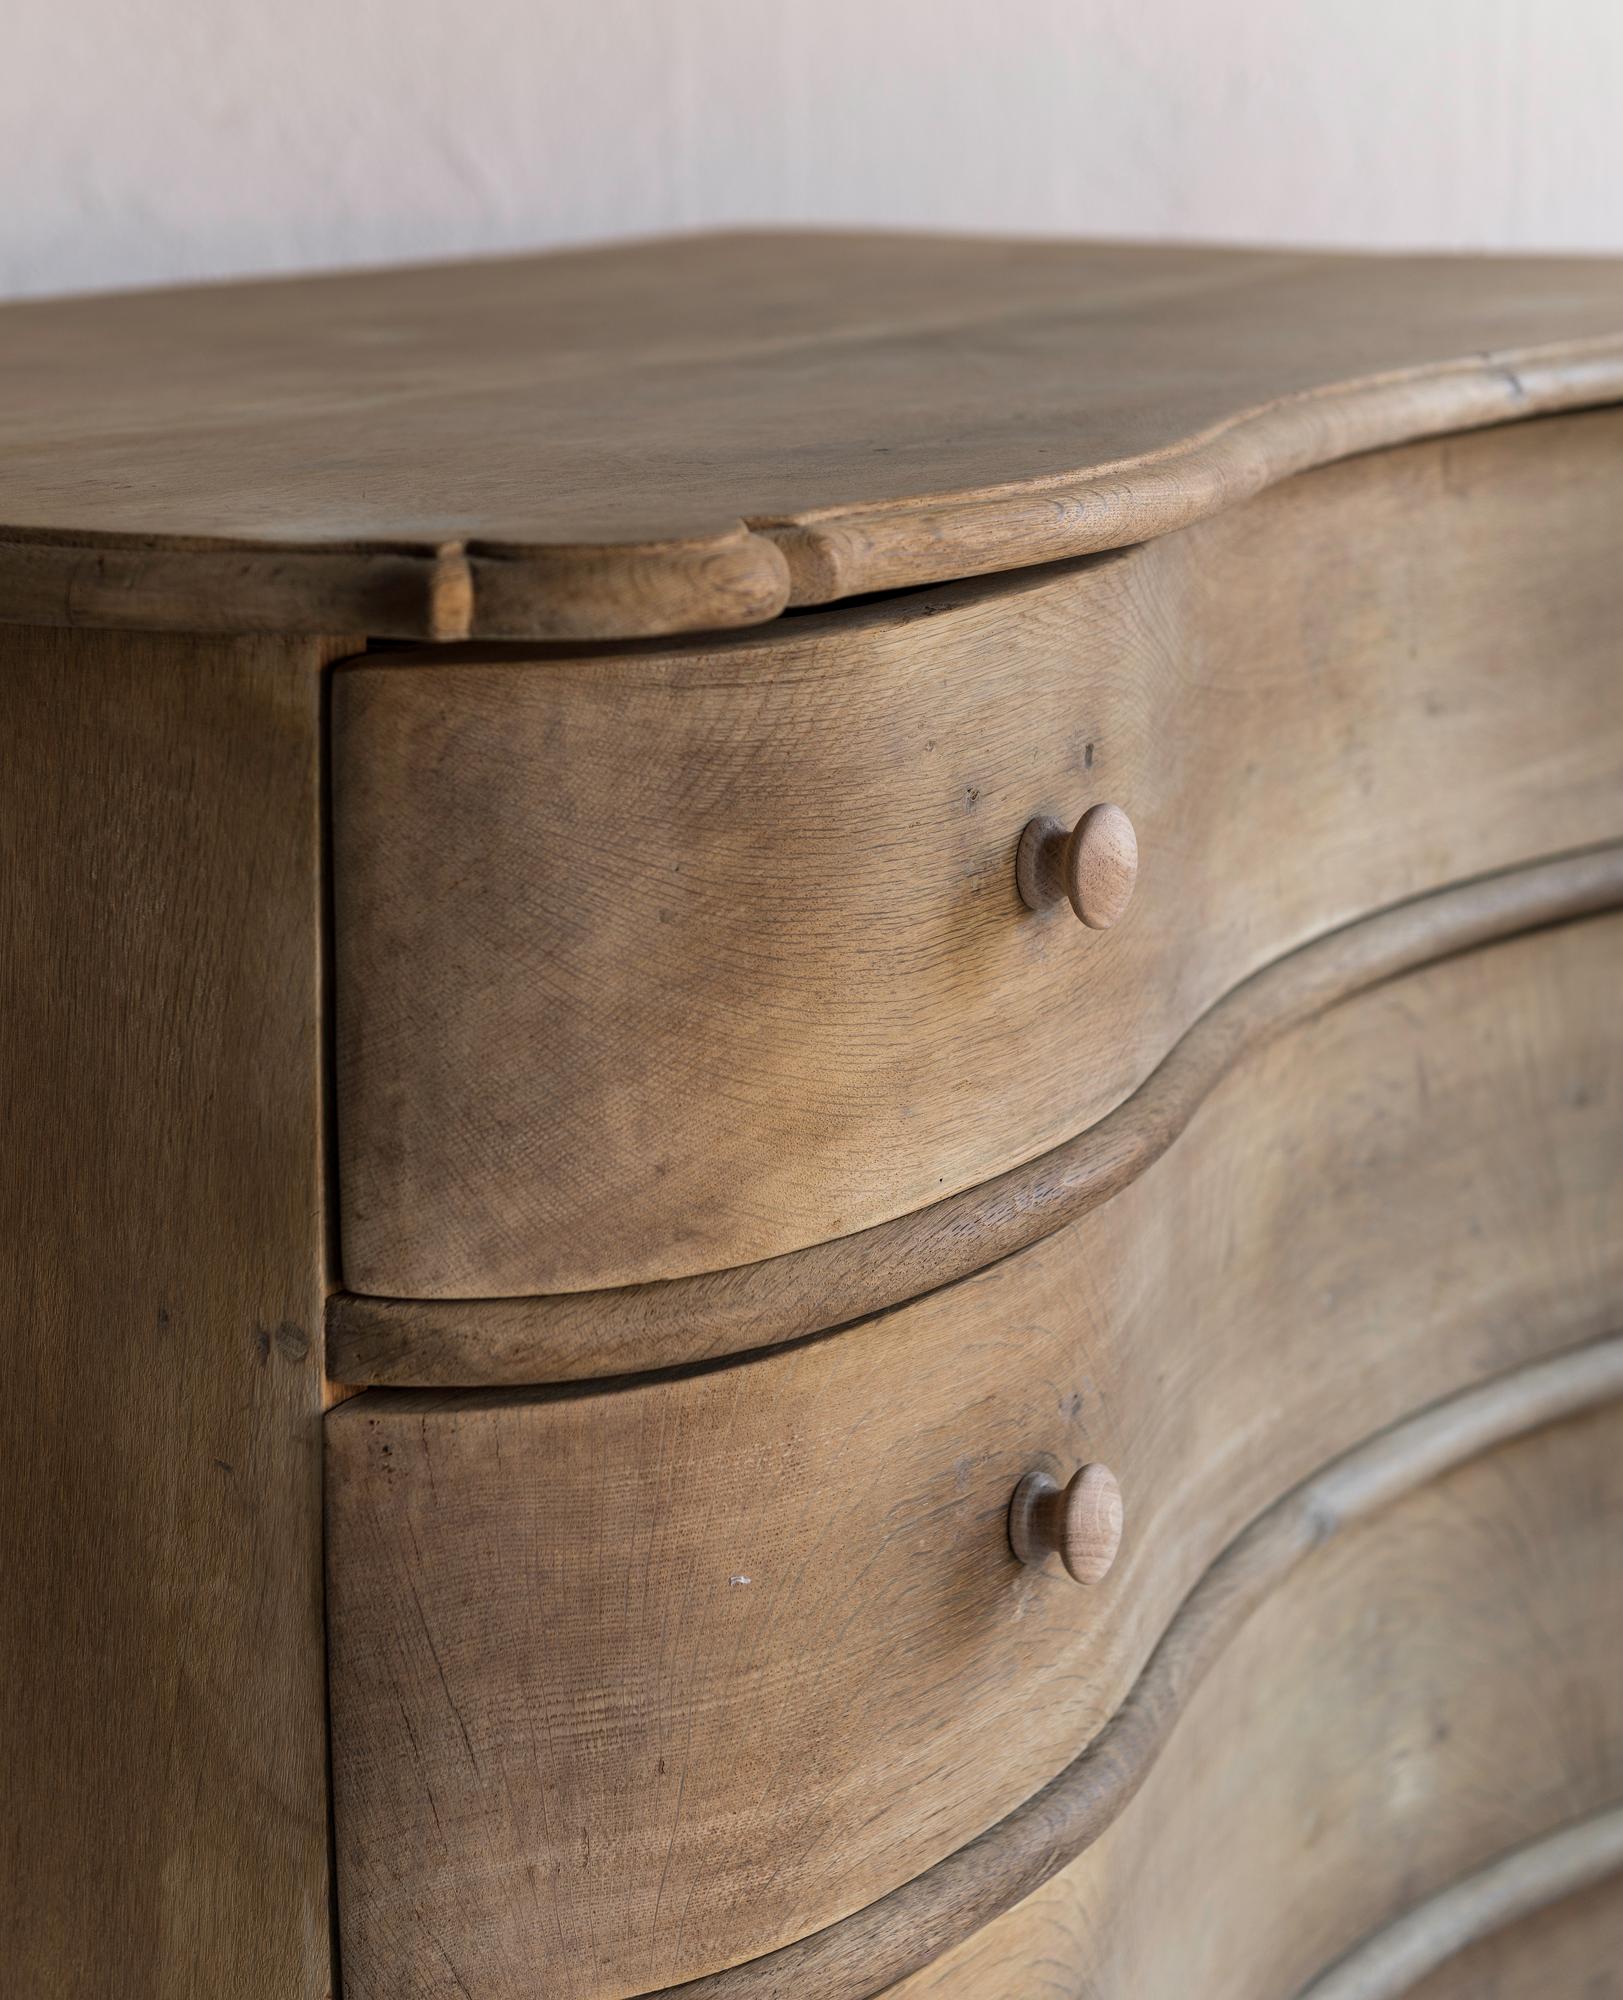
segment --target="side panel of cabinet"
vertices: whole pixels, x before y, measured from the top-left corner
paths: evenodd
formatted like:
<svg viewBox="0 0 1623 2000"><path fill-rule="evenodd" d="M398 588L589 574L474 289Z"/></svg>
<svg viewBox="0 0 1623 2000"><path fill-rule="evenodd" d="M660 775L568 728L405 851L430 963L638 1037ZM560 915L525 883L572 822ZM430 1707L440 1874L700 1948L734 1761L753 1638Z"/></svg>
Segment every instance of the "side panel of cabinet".
<svg viewBox="0 0 1623 2000"><path fill-rule="evenodd" d="M320 1521L323 1287L319 827L322 644L0 629L0 1076L6 1169L0 1177L0 1844L0 1950L6 1990L34 2000L321 2000L330 1990Z"/></svg>

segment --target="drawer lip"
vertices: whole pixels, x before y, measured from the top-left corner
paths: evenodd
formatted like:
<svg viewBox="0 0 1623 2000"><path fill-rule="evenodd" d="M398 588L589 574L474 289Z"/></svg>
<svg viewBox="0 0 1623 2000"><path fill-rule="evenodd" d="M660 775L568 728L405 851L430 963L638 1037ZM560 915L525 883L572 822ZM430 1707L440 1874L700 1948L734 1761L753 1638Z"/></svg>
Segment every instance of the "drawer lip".
<svg viewBox="0 0 1623 2000"><path fill-rule="evenodd" d="M762 1957L644 1996L647 2000L751 2000L786 1992L816 1992L821 2000L864 2000L925 1967L1035 1891L1100 1838L1132 1801L1205 1675L1256 1607L1326 1542L1492 1449L1623 1399L1623 1335L1619 1333L1517 1369L1431 1406L1361 1444L1306 1479L1252 1521L1211 1564L1179 1609L1121 1706L1092 1743L1047 1786L972 1842L862 1911Z"/></svg>
<svg viewBox="0 0 1623 2000"><path fill-rule="evenodd" d="M981 1186L851 1236L736 1269L603 1290L494 1299L428 1300L338 1292L327 1305L328 1371L348 1385L437 1388L519 1386L596 1379L707 1362L777 1346L905 1303L1043 1240L1120 1192L1165 1152L1218 1083L1243 1056L1297 1024L1400 974L1466 950L1623 906L1622 841L1513 869L1410 900L1316 939L1241 983L1194 1023L1131 1098L1079 1136Z"/></svg>

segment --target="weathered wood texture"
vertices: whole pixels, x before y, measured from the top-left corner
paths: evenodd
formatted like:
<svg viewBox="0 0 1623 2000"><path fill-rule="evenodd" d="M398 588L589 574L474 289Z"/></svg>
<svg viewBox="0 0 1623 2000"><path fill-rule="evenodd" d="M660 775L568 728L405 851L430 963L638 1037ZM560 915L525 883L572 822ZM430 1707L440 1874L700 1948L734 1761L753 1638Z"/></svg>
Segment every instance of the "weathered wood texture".
<svg viewBox="0 0 1623 2000"><path fill-rule="evenodd" d="M1583 1816L1623 1803L1623 1567L1614 1558L1623 1529L1623 1406L1618 1404L1506 1445L1404 1498L1389 1512L1339 1533L1257 1608L1202 1681L1132 1804L1073 1865L980 1934L889 1991L900 2000L1068 2000L1077 1994L1199 1994L1203 2000L1289 2000L1355 1942L1494 1858Z"/></svg>
<svg viewBox="0 0 1623 2000"><path fill-rule="evenodd" d="M330 1991L320 1547L321 1321L324 1279L319 1019L319 681L326 650L310 642L195 640L13 629L0 633L0 1075L7 1167L0 1181L0 1573L4 1579L0 1658L0 1958L7 1990L37 2000L314 2000Z"/></svg>
<svg viewBox="0 0 1623 2000"><path fill-rule="evenodd" d="M407 1386L525 1385L646 1370L754 1350L875 1313L967 1276L1042 1240L1116 1196L1160 1158L1238 1061L1325 1009L1434 960L1544 926L1623 906L1623 844L1497 874L1414 900L1331 933L1257 973L1203 1016L1141 1087L1098 1124L1017 1169L895 1221L756 1265L683 1279L591 1292L473 1301L400 1300L337 1294L328 1303L330 1365L350 1383Z"/></svg>
<svg viewBox="0 0 1623 2000"><path fill-rule="evenodd" d="M1128 1698L1079 1757L987 1833L852 1917L774 1953L668 1991L687 2000L789 2000L813 1990L824 2000L864 2000L935 1963L1042 1889L1116 1823L1158 1761L1200 1685L1254 1611L1333 1535L1381 1513L1424 1484L1516 1438L1599 1408L1623 1395L1623 1337L1614 1336L1509 1372L1420 1411L1316 1472L1249 1524L1205 1573L1182 1604Z"/></svg>
<svg viewBox="0 0 1623 2000"><path fill-rule="evenodd" d="M1208 513L1309 464L1415 438L1623 396L1623 264L1603 260L1365 257L1150 246L787 233L723 236L446 267L11 306L0 317L0 365L29 384L0 425L0 617L206 629L361 629L410 637L615 637L761 622L790 604L1015 567L1134 542Z"/></svg>
<svg viewBox="0 0 1623 2000"><path fill-rule="evenodd" d="M1322 1459L1436 1394L1607 1330L1623 1288L1616 1194L1623 1153L1623 1057L1614 1030L1623 918L1527 936L1391 983L1309 1024L1236 1069L1165 1157L1115 1201L1028 1254L862 1327L720 1370L541 1395L371 1392L329 1418L329 1560L340 1882L350 1995L428 1993L447 1968L488 2000L526 1993L542 1963L559 1997L630 1994L766 1951L883 1895L1007 1812L1077 1752L1118 1704L1183 1595L1231 1534ZM1006 1508L1021 1475L1100 1459L1118 1472L1129 1526L1115 1569L1091 1591L1017 1565L1007 1545Z"/></svg>
<svg viewBox="0 0 1623 2000"><path fill-rule="evenodd" d="M1193 1695L1255 1609L1332 1536L1389 1508L1395 1500L1511 1439L1590 1411L1623 1396L1623 1337L1613 1336L1523 1367L1428 1407L1319 1470L1250 1523L1204 1574L1179 1609L1128 1697L1079 1757L987 1833L845 1920L761 1958L665 1991L684 2000L787 2000L813 1990L824 2000L865 2000L934 1963L1034 1894L1114 1826L1160 1757Z"/></svg>
<svg viewBox="0 0 1623 2000"><path fill-rule="evenodd" d="M1099 564L882 605L703 647L591 656L374 656L340 671L334 697L343 1281L353 1292L451 1297L575 1291L745 1264L915 1210L1052 1148L1118 1103L1214 998L1281 951L1374 908L1456 879L1623 834L1623 625L1614 526L1623 508L1623 414L1600 413L1417 447L1324 470L1195 529ZM1101 798L1125 805L1139 833L1139 886L1124 919L1103 936L1019 902L1015 850L1034 811L1074 817Z"/></svg>

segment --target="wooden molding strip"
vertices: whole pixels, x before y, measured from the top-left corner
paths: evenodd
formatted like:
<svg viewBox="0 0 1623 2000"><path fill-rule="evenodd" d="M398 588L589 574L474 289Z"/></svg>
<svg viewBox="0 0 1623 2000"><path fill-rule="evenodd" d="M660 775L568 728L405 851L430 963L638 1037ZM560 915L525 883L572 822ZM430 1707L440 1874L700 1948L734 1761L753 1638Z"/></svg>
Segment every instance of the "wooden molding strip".
<svg viewBox="0 0 1623 2000"><path fill-rule="evenodd" d="M9 531L0 535L0 616L7 622L207 633L356 631L372 637L441 642L513 638L571 641L636 638L756 625L777 617L789 600L789 565L777 544L738 525L725 535L682 543L507 551L487 545L448 544L436 549L309 550L214 544L133 546L104 538L68 540Z"/></svg>
<svg viewBox="0 0 1623 2000"><path fill-rule="evenodd" d="M1225 1550L1186 1598L1124 1703L1087 1749L1041 1791L974 1841L862 1911L764 1957L665 1990L648 2000L758 2000L868 2000L929 1963L1040 1888L1102 1835L1134 1798L1203 1678L1255 1609L1310 1555L1344 1528L1371 1517L1445 1473L1511 1440L1623 1396L1623 1335L1615 1335L1514 1372L1422 1411L1328 1465L1259 1516ZM1370 2000L1396 1988L1351 1985L1311 1989L1314 2000ZM1556 1863L1573 1867L1573 1888L1588 1880L1570 1849L1557 1849Z"/></svg>
<svg viewBox="0 0 1623 2000"><path fill-rule="evenodd" d="M775 1345L862 1318L965 1277L1048 1236L1122 1191L1163 1153L1238 1060L1287 1029L1368 988L1437 959L1544 925L1590 916L1623 904L1623 843L1490 876L1403 904L1327 935L1253 975L1202 1016L1132 1096L1082 1134L983 1185L864 1231L745 1267L617 1289L502 1299L410 1300L339 1294L328 1306L328 1369L334 1379L350 1384L438 1387L537 1385L693 1364Z"/></svg>
<svg viewBox="0 0 1623 2000"><path fill-rule="evenodd" d="M1414 370L1366 383L1348 383L1263 405L1165 451L1052 482L1036 481L936 505L912 501L748 525L774 538L787 559L791 606L819 604L857 593L921 585L1096 553L1171 532L1237 504L1287 477L1352 455L1516 419L1614 401L1623 395L1623 348L1606 342L1514 355L1484 356L1472 363Z"/></svg>
<svg viewBox="0 0 1623 2000"><path fill-rule="evenodd" d="M1429 1974L1472 1945L1568 1897L1600 1884L1623 1870L1623 1804L1588 1817L1516 1849L1426 1901L1362 1943L1304 1990L1299 2000L1398 2000Z"/></svg>

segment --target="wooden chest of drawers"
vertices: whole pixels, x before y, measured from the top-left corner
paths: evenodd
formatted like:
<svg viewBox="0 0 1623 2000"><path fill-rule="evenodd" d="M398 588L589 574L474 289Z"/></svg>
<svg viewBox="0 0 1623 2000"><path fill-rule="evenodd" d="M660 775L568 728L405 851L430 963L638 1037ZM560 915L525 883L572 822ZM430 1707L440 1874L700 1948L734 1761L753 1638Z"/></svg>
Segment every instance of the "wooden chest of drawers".
<svg viewBox="0 0 1623 2000"><path fill-rule="evenodd" d="M28 392L0 429L6 1305L3 1357L8 1965L27 1994L375 2000L869 2000L1354 2000L1612 1992L1623 1958L1623 268L1602 262L1419 260L795 234L699 240L500 264L7 309L0 352Z"/></svg>

